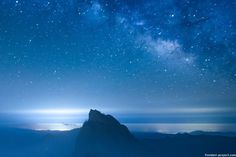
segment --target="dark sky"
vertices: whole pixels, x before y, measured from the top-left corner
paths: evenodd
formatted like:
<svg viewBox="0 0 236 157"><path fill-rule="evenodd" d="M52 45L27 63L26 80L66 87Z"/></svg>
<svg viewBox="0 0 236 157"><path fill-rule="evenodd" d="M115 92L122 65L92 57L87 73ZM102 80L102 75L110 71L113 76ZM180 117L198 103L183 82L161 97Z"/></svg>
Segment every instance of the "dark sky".
<svg viewBox="0 0 236 157"><path fill-rule="evenodd" d="M236 4L235 0L207 0L203 1L197 0L116 0L26 0L1 0L0 5L0 111L4 114L35 111L51 109L82 109L97 108L101 110L107 110L121 114L128 113L136 117L134 122L169 122L230 123L236 123ZM136 115L146 115L141 117Z"/></svg>

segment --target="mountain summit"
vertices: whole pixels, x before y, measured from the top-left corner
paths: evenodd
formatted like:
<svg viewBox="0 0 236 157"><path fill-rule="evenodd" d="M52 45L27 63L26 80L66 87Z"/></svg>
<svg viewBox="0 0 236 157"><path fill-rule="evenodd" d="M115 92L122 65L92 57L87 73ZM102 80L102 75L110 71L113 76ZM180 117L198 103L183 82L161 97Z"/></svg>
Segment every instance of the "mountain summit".
<svg viewBox="0 0 236 157"><path fill-rule="evenodd" d="M99 138L103 137L104 138L108 138L112 137L112 139L117 138L120 140L134 140L134 138L132 134L129 131L127 127L121 124L112 116L103 114L97 110L93 110L91 109L89 113L89 119L83 125L80 131L80 134L82 134L82 136L92 136L95 138Z"/></svg>
<svg viewBox="0 0 236 157"><path fill-rule="evenodd" d="M130 132L127 127L119 123L114 117L110 115L106 115L96 110L90 110L89 114L89 118L83 125L80 130L79 137L78 135L77 151L78 157L118 157L122 156L123 157L135 157L139 156L144 153L138 150L144 150L143 148Z"/></svg>
<svg viewBox="0 0 236 157"><path fill-rule="evenodd" d="M119 125L120 123L113 117L109 115L105 115L100 112L101 111L91 109L89 113L89 120L87 121L101 123L105 123L109 125Z"/></svg>
<svg viewBox="0 0 236 157"><path fill-rule="evenodd" d="M88 140L96 140L94 141L100 140L105 141L103 140L110 141L111 138L113 142L115 140L121 141L125 140L126 142L127 140L130 141L135 140L133 136L129 131L127 127L119 123L115 118L110 115L106 115L97 110L93 110L91 109L89 113L89 119L85 122L80 130L80 135L79 133L80 138Z"/></svg>

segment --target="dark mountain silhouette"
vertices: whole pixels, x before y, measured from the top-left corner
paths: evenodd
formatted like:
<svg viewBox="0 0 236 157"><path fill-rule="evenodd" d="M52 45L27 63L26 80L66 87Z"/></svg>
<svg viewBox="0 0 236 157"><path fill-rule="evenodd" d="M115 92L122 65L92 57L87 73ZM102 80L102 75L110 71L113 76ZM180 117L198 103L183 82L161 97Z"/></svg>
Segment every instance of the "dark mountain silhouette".
<svg viewBox="0 0 236 157"><path fill-rule="evenodd" d="M115 118L110 115L105 115L100 112L96 110L90 110L89 114L89 118L88 121L85 122L80 130L80 134L81 138L84 137L89 137L93 136L97 138L98 137L112 137L116 139L123 140L131 141L135 139L134 138L132 134L131 134L126 126L119 123Z"/></svg>
<svg viewBox="0 0 236 157"><path fill-rule="evenodd" d="M113 117L109 115L105 115L96 110L91 110L88 119L81 128L69 131L39 131L23 129L7 128L0 128L0 157L24 157L28 156L41 157L174 157L198 157L205 156L205 153L222 154L236 154L236 140L235 133L206 132L198 131L188 133L168 134L153 132L135 132L131 133L126 126L122 125Z"/></svg>
<svg viewBox="0 0 236 157"><path fill-rule="evenodd" d="M216 154L221 153L223 154L228 153L235 153L236 149L236 137L231 137L211 135L205 135L199 134L193 135L186 133L173 134L153 133L137 133L137 132L132 135L126 127L118 122L115 118L109 115L105 115L96 110L91 110L89 114L89 119L84 124L80 130L77 147L77 153L78 157L133 157L154 157L152 156L171 157L175 156L178 157L194 157L205 156L205 153L212 153Z"/></svg>
<svg viewBox="0 0 236 157"><path fill-rule="evenodd" d="M78 140L78 144L77 146L78 150L77 152L79 157L121 157L119 156L126 157L152 156L151 154L145 146L130 133L127 127L119 123L115 118L110 115L105 115L100 112L96 110L90 110L89 115L89 119L85 122L80 130Z"/></svg>

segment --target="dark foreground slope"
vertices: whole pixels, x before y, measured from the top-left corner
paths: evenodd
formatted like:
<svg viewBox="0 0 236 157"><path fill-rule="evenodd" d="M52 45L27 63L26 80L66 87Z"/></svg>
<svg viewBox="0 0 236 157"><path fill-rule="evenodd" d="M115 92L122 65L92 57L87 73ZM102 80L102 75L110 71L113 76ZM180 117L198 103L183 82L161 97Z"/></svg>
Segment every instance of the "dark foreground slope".
<svg viewBox="0 0 236 157"><path fill-rule="evenodd" d="M1 127L0 130L0 157L74 157L74 152L75 148L76 138L78 135L79 130L77 129L69 131L39 131L23 129L11 128L5 128Z"/></svg>
<svg viewBox="0 0 236 157"><path fill-rule="evenodd" d="M145 143L151 148L156 150L156 156L165 157L174 157L172 156L179 157L204 157L206 152L206 154L236 154L236 137L221 136L209 135L199 135L181 134L178 134L174 135L162 135L159 137L154 137L142 138L142 142ZM144 136L146 135L141 135Z"/></svg>

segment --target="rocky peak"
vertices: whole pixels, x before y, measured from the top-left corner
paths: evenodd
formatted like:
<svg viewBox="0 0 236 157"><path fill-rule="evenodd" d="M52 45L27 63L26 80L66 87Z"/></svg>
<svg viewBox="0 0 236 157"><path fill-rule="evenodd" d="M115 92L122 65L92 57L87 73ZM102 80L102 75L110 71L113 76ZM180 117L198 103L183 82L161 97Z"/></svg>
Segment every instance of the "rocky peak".
<svg viewBox="0 0 236 157"><path fill-rule="evenodd" d="M95 110L91 109L89 113L89 119L85 122L80 130L80 132L81 136L86 137L106 137L109 139L110 136L113 136L113 140L114 138L127 139L133 139L133 136L129 131L127 127L119 123L114 117L110 115L106 115L97 110Z"/></svg>
<svg viewBox="0 0 236 157"><path fill-rule="evenodd" d="M143 155L143 149L139 149L141 148L138 142L130 132L126 126L119 123L114 117L110 115L106 115L97 110L90 110L88 119L83 125L80 130L78 138L77 148L77 155L80 157L89 157L87 156L96 157L121 157L119 156L126 157L147 156L151 155Z"/></svg>
<svg viewBox="0 0 236 157"><path fill-rule="evenodd" d="M105 124L108 125L117 125L119 126L120 124L115 118L110 115L105 115L100 112L101 111L91 109L89 113L89 117L88 122L99 123Z"/></svg>

